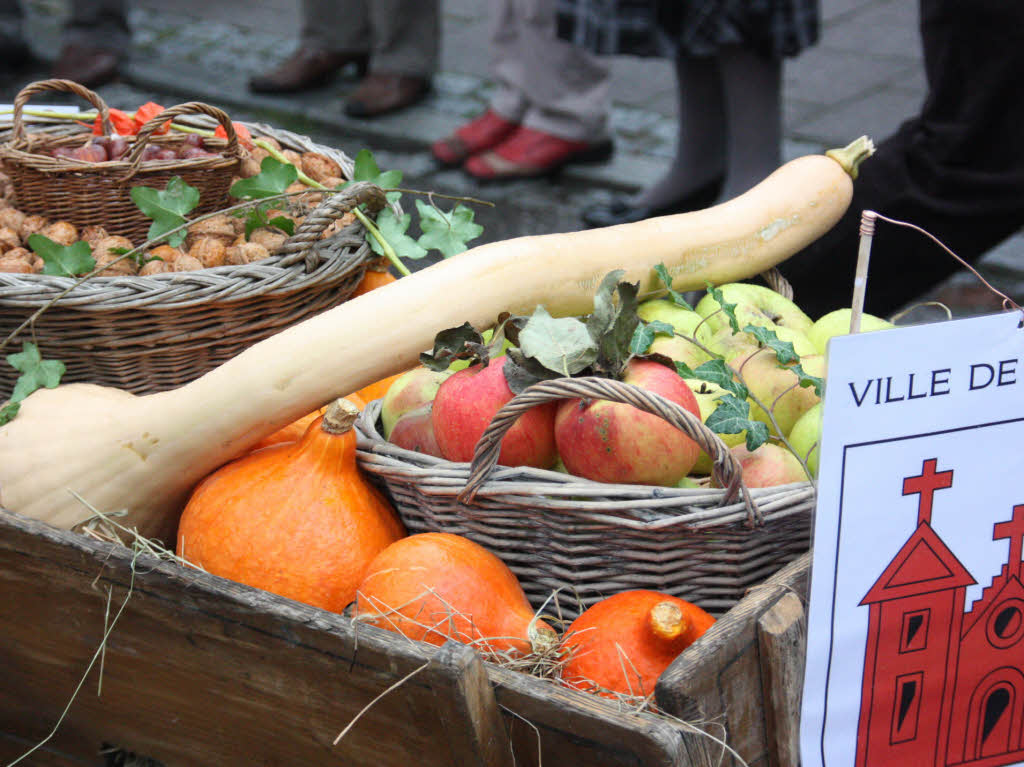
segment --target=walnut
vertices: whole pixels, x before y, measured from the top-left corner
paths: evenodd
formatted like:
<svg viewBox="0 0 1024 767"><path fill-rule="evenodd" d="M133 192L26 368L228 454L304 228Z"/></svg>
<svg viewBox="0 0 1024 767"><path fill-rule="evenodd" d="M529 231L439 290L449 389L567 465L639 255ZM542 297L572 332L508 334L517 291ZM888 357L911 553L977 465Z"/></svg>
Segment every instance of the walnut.
<svg viewBox="0 0 1024 767"><path fill-rule="evenodd" d="M252 157L248 157L241 160L238 172L240 178L248 178L256 175L261 172L260 162Z"/></svg>
<svg viewBox="0 0 1024 767"><path fill-rule="evenodd" d="M173 263L172 268L173 272L195 271L203 269L203 264L196 258L187 254L183 254Z"/></svg>
<svg viewBox="0 0 1024 767"><path fill-rule="evenodd" d="M287 239L286 235L272 230L264 226L253 231L250 237L250 241L264 246L270 254L275 253Z"/></svg>
<svg viewBox="0 0 1024 767"><path fill-rule="evenodd" d="M83 228L80 234L80 238L94 248L98 242L108 237L109 234L103 226L94 224Z"/></svg>
<svg viewBox="0 0 1024 767"><path fill-rule="evenodd" d="M347 212L327 226L321 236L321 240L329 237L355 222L355 215L351 212Z"/></svg>
<svg viewBox="0 0 1024 767"><path fill-rule="evenodd" d="M210 218L199 221L189 226L185 244L187 249L191 249L194 244L201 238L212 237L223 240L225 245L230 243L236 235L233 217L226 214L219 214Z"/></svg>
<svg viewBox="0 0 1024 767"><path fill-rule="evenodd" d="M265 149L257 146L251 151L249 159L253 160L257 165L258 168L261 164L263 159L270 156L269 152Z"/></svg>
<svg viewBox="0 0 1024 767"><path fill-rule="evenodd" d="M0 272L28 274L33 273L34 269L26 259L16 256L12 257L7 252L0 256Z"/></svg>
<svg viewBox="0 0 1024 767"><path fill-rule="evenodd" d="M274 138L270 136L261 136L260 140L270 146L279 151L283 150L282 149L281 144ZM253 151L258 151L261 149L258 145Z"/></svg>
<svg viewBox="0 0 1024 767"><path fill-rule="evenodd" d="M5 227L14 230L20 237L24 220L26 215L16 208L7 207L0 210L0 227Z"/></svg>
<svg viewBox="0 0 1024 767"><path fill-rule="evenodd" d="M79 239L77 227L67 221L60 220L50 224L43 229L39 233L57 243L66 246L70 246Z"/></svg>
<svg viewBox="0 0 1024 767"><path fill-rule="evenodd" d="M319 181L325 186L332 189L336 189L340 186L346 183L346 179L339 176L330 176Z"/></svg>
<svg viewBox="0 0 1024 767"><path fill-rule="evenodd" d="M159 259L168 264L173 264L184 252L178 248L163 244L151 249L148 253L149 259Z"/></svg>
<svg viewBox="0 0 1024 767"><path fill-rule="evenodd" d="M220 266L225 263L226 251L226 243L219 237L205 236L197 239L189 250L188 255L196 259L206 268Z"/></svg>
<svg viewBox="0 0 1024 767"><path fill-rule="evenodd" d="M280 153L284 156L288 163L294 164L297 168L301 168L302 160L302 155L297 151L290 149L285 149Z"/></svg>
<svg viewBox="0 0 1024 767"><path fill-rule="evenodd" d="M324 184L326 179L340 176L341 172L340 166L337 162L323 154L314 152L306 152L301 155L301 167L304 173L313 179Z"/></svg>
<svg viewBox="0 0 1024 767"><path fill-rule="evenodd" d="M122 236L109 236L98 241L91 252L96 264L97 268L111 264L101 272L100 276L136 275L138 271L138 265L135 259L130 257L123 257L124 253L115 252L123 250L128 251L133 249L132 241Z"/></svg>
<svg viewBox="0 0 1024 767"><path fill-rule="evenodd" d="M147 262L139 269L139 276L147 276L170 272L174 270L172 264L161 260L152 260Z"/></svg>
<svg viewBox="0 0 1024 767"><path fill-rule="evenodd" d="M269 257L269 251L262 245L255 242L243 242L243 243L229 247L226 253L226 263L233 265L243 265Z"/></svg>
<svg viewBox="0 0 1024 767"><path fill-rule="evenodd" d="M49 222L43 215L30 215L25 217L22 225L21 234L22 238L27 242L28 237L33 234L40 233L48 226Z"/></svg>
<svg viewBox="0 0 1024 767"><path fill-rule="evenodd" d="M22 246L22 241L20 236L16 230L8 226L0 226L0 253L4 253L11 250Z"/></svg>

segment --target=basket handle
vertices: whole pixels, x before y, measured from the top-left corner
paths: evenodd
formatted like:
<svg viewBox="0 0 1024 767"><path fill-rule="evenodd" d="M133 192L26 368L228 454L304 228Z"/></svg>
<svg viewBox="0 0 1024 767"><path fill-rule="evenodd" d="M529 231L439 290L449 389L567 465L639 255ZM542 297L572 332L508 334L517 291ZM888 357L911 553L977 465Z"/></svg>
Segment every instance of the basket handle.
<svg viewBox="0 0 1024 767"><path fill-rule="evenodd" d="M301 260L305 260L307 273L316 268L324 258L319 245L330 241L321 240L322 233L336 220L355 207L365 204L370 214L374 215L388 204L384 191L374 183L364 181L351 184L340 191L329 195L312 211L306 215L302 223L276 252L281 258L279 265L286 267L294 264Z"/></svg>
<svg viewBox="0 0 1024 767"><path fill-rule="evenodd" d="M760 276L772 290L782 295L789 300L793 300L794 294L792 286L789 282L776 267L770 267L769 269L761 273Z"/></svg>
<svg viewBox="0 0 1024 767"><path fill-rule="evenodd" d="M131 166L124 180L130 179L138 170L144 149L154 132L167 121L184 114L204 114L214 118L224 127L227 138L225 153L239 158L242 156L238 144L238 137L230 118L222 109L200 102L186 102L166 109L146 122L137 133L130 152L125 159Z"/></svg>
<svg viewBox="0 0 1024 767"><path fill-rule="evenodd" d="M712 457L713 477L726 491L721 505L729 504L739 491L747 508L749 524L759 524L764 520L742 479L742 469L726 444L696 416L681 406L652 391L616 380L597 377L567 377L533 383L499 409L477 443L465 487L458 494L459 502L470 503L496 464L499 455L502 438L521 415L534 406L555 400L570 398L600 399L627 404L660 417L681 430Z"/></svg>
<svg viewBox="0 0 1024 767"><path fill-rule="evenodd" d="M17 95L13 103L12 134L12 144L21 144L27 141L23 118L23 109L31 96L48 91L59 91L70 92L83 98L96 108L101 118L104 135L112 135L114 130L110 120L108 106L98 94L82 85L71 80L57 79L50 79L32 83L24 87Z"/></svg>

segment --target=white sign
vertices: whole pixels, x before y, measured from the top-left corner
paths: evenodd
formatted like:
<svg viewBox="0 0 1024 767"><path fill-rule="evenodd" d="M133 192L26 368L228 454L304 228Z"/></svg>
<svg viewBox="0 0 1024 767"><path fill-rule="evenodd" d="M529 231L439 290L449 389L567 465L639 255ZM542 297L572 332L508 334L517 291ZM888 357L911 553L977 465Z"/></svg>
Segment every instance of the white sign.
<svg viewBox="0 0 1024 767"><path fill-rule="evenodd" d="M1020 311L998 315L834 338L829 347L810 596L807 657L801 724L802 767L854 767L1024 764L1024 566L1021 561L1024 532L1024 330Z"/></svg>

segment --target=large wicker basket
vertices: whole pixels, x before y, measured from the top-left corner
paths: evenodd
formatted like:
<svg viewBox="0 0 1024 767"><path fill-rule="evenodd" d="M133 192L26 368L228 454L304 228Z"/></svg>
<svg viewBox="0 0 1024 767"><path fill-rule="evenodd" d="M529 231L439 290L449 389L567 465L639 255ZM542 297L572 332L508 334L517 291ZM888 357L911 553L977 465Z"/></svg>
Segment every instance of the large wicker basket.
<svg viewBox="0 0 1024 767"><path fill-rule="evenodd" d="M72 278L32 274L0 273L0 341L18 330L17 341L4 352L20 351L20 340L34 340L46 358L62 360L67 368L63 382L91 382L113 386L141 394L174 388L202 375L258 341L343 302L352 294L368 265L376 260L360 223L352 224L323 240L322 232L352 207L365 203L372 214L387 203L382 191L372 184L358 183L330 197L311 213L275 256L242 266L222 266L191 272L168 273L142 277L93 277L79 284ZM260 124L245 124L254 135L274 137L286 150L322 152L341 166L344 177L351 177L354 162L343 152L314 143L308 138ZM11 393L19 372L0 363L0 402ZM209 129L218 120L205 113L182 117L175 121Z"/></svg>
<svg viewBox="0 0 1024 767"><path fill-rule="evenodd" d="M0 147L0 160L13 185L17 205L24 213L44 215L53 220L65 220L79 227L103 222L107 231L137 241L143 241L151 222L130 198L130 188L141 185L164 189L170 177L177 176L200 191L200 201L194 215L212 212L227 206L229 189L242 157L233 123L221 109L198 102L190 102L169 108L146 124L135 137L125 137L132 149L122 160L93 163L53 157L46 153L57 147L82 145L89 134L78 131L68 133L64 126L52 126L30 132L25 128L24 107L33 95L53 91L67 91L80 96L97 109L106 136L114 135L107 105L96 93L75 82L64 80L46 80L30 84L20 91L14 100L12 130L8 141ZM206 114L225 128L226 140L210 139L207 146L221 150L217 156L141 162L143 150L150 142L172 146L183 141L186 134L174 132L159 136L154 133L169 120L191 114Z"/></svg>
<svg viewBox="0 0 1024 767"><path fill-rule="evenodd" d="M378 429L380 400L369 403L359 422L359 466L389 494L410 533L440 531L467 536L496 553L516 574L535 609L543 606L555 592L562 616L570 619L598 599L628 589L654 589L695 602L715 613L732 607L747 590L808 549L815 492L810 482L750 490L743 485L741 469L720 439L689 412L657 394L624 383L598 378L566 378L534 384L500 410L478 443L473 463L455 463L403 449L384 440ZM552 471L495 466L502 436L521 414L538 403L577 397L620 401L656 414L684 431L713 456L718 487L691 489L600 483Z"/></svg>

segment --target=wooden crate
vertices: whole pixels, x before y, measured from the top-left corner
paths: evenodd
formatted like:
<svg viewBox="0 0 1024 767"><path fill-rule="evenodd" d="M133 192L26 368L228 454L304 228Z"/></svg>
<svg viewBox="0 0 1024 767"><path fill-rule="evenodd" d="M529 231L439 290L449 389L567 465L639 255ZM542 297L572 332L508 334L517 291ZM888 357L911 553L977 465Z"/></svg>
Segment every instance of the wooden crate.
<svg viewBox="0 0 1024 767"><path fill-rule="evenodd" d="M0 510L0 763L6 764L45 739L45 746L20 763L28 765L101 765L100 749L109 744L173 767L180 765L481 765L694 766L739 764L700 730L667 717L621 711L615 703L481 662L471 649L453 642L439 649L299 603ZM748 765L795 765L796 716L802 667L803 609L807 570L806 556L755 589L673 664L657 685L656 702L665 711L728 741ZM102 657L96 659L77 696L75 691L114 617ZM332 741L369 704L339 744ZM66 715L48 738L73 696Z"/></svg>

